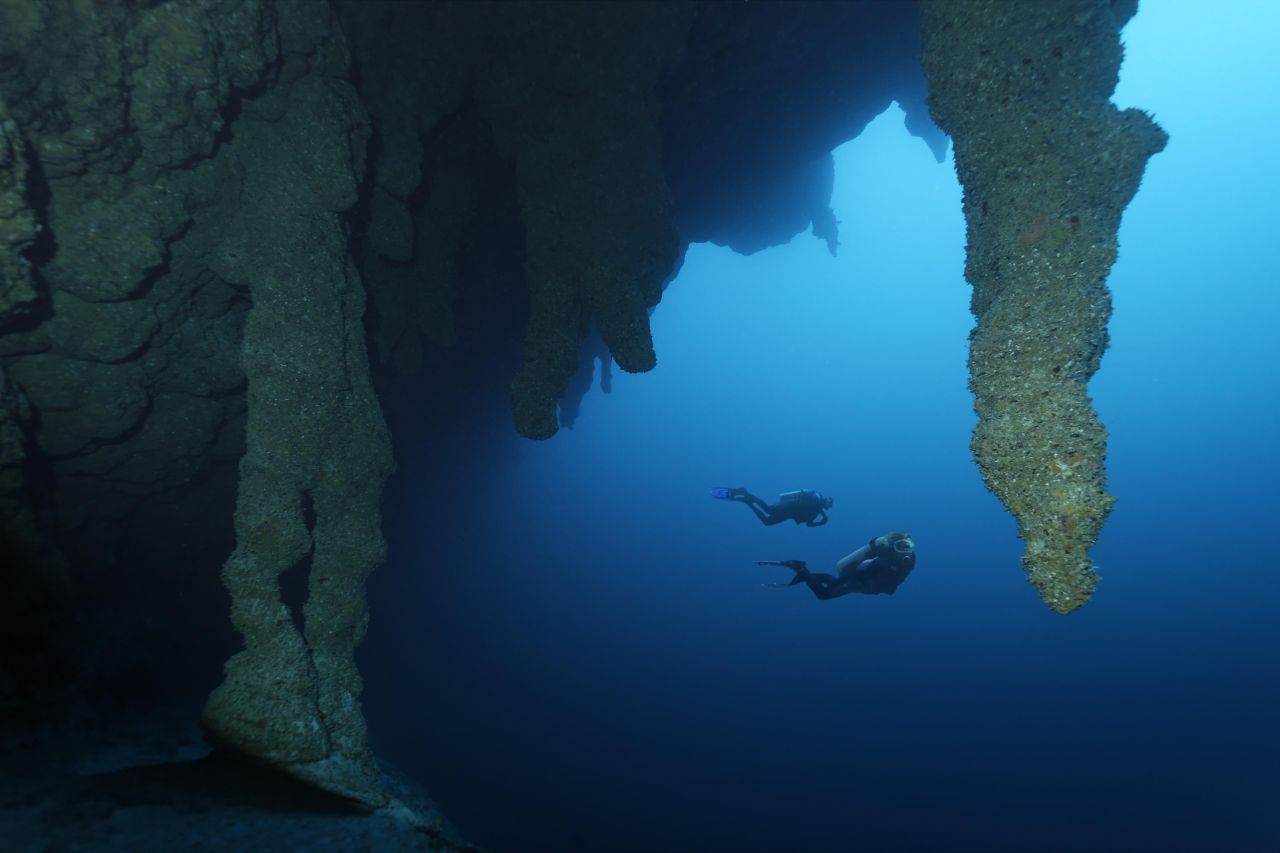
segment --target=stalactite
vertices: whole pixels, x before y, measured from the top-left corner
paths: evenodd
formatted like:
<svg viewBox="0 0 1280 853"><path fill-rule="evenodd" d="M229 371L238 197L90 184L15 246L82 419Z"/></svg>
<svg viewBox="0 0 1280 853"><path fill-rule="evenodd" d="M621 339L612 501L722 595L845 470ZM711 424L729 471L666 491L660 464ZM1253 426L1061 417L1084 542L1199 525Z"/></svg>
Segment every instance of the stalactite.
<svg viewBox="0 0 1280 853"><path fill-rule="evenodd" d="M1120 216L1138 188L1147 159L1163 148L1167 137L1145 112L1111 105L1122 54L1117 22L1106 0L1024 4L1007 0L927 0L922 4L924 59L932 118L953 137L968 229L966 276L973 287L972 309L978 321L971 337L970 384L979 418L971 447L987 484L1017 519L1025 547L1022 564L1047 605L1063 614L1082 606L1094 591L1098 576L1089 553L1114 502L1105 487L1106 432L1091 405L1086 386L1106 348L1111 302L1105 280L1116 257Z"/></svg>

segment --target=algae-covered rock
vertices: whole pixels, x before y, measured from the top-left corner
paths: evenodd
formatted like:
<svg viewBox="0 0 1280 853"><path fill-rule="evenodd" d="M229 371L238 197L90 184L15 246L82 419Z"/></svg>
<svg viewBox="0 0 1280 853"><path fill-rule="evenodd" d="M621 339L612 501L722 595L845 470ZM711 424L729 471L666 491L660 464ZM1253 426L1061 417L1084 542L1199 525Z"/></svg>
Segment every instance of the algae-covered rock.
<svg viewBox="0 0 1280 853"><path fill-rule="evenodd" d="M29 261L23 254L35 243L40 226L35 212L29 204L27 185L28 166L25 140L9 114L4 102L0 99L0 328L21 318L38 296Z"/></svg>
<svg viewBox="0 0 1280 853"><path fill-rule="evenodd" d="M971 446L987 485L1017 518L1024 543L1023 566L1047 605L1064 614L1087 602L1098 580L1089 552L1114 502L1105 487L1106 432L1092 408L1086 387L1106 347L1111 303L1105 280L1115 259L1121 214L1137 189L1147 160L1165 146L1166 136L1147 114L1111 105L1122 53L1117 20L1107 0L1065 0L1053 3L1017 3L1004 0L927 0L922 4L925 71L929 81L929 108L936 122L953 137L968 229L966 276L973 287L972 308L978 322L971 336L970 384L979 418Z"/></svg>
<svg viewBox="0 0 1280 853"><path fill-rule="evenodd" d="M349 83L327 73L318 53L290 56L282 71L287 84L246 105L229 148L242 184L235 220L212 262L220 277L247 288L252 305L245 327L241 364L248 382L248 422L235 516L236 546L222 573L232 599L232 619L245 644L226 664L226 679L211 695L202 720L212 739L264 760L314 784L377 808L388 802L366 741L354 651L367 629L364 579L384 558L378 501L392 462L385 425L369 379L363 327L365 293L347 250L348 239L339 215L354 204L368 131L366 116ZM280 595L279 576L305 559L310 561L303 631L299 634ZM281 28L308 29L325 22L324 6L289 6Z"/></svg>
<svg viewBox="0 0 1280 853"><path fill-rule="evenodd" d="M523 362L511 386L515 427L527 437L548 438L558 430L556 404L576 368L580 342L593 321L622 369L644 372L656 363L647 317L681 252L662 160L660 87L684 49L697 6L691 3L639 2L620 4L514 2L432 3L345 2L340 5L362 70L360 92L368 103L381 141L371 170L380 192L373 197L364 259L377 309L378 357L409 373L420 368L425 349L454 343L452 305L460 288L456 257L469 228L504 206L496 197L513 190L523 235L516 245L493 247L522 256L528 303ZM406 223L395 204L413 207L413 253L406 252Z"/></svg>
<svg viewBox="0 0 1280 853"><path fill-rule="evenodd" d="M229 454L211 452L211 446L230 447L242 425L242 380L235 359L244 308L232 291L210 274L202 256L222 238L216 199L224 178L215 162L220 136L235 93L264 84L277 54L274 7L265 0L192 0L143 4L34 0L0 4L0 233L0 364L36 410L29 449L31 461L50 481L49 529L79 564L108 572L122 536L138 534L145 525L137 511L151 495L173 499L206 481ZM185 550L185 544L160 530L135 537L148 551L130 554L130 562L149 563ZM170 425L151 430L147 420L161 412ZM168 447L155 453L160 433Z"/></svg>
<svg viewBox="0 0 1280 853"><path fill-rule="evenodd" d="M505 48L476 94L482 112L492 123L499 150L515 162L518 199L525 230L526 276L531 308L523 364L511 386L516 429L530 438L547 438L557 431L556 403L577 368L579 342L591 319L622 370L649 371L656 363L646 310L655 304L681 250L662 164L658 83L682 52L692 20L692 7L659 3L617 4L584 14L590 8L571 4L510 4L505 4L494 35Z"/></svg>
<svg viewBox="0 0 1280 853"><path fill-rule="evenodd" d="M385 803L364 739L352 650L364 631L363 579L383 554L377 503L390 462L385 429L369 384L362 324L365 301L339 214L355 204L368 136L366 115L351 89L344 42L326 4L264 0L171 0L144 4L32 0L0 4L0 379L0 523L6 570L34 579L59 564L56 543L68 543L73 571L113 577L110 605L120 612L76 614L87 627L107 620L162 625L218 609L193 599L163 601L163 583L199 589L227 552L191 547L219 537L192 532L196 526L229 533L234 495L223 472L242 456L235 550L224 573L234 595L233 621L247 640L205 715L211 734L227 744L359 801ZM305 558L312 570L304 639L280 613L278 574ZM124 573L115 564L117 549L131 563Z"/></svg>
<svg viewBox="0 0 1280 853"><path fill-rule="evenodd" d="M109 682L122 662L109 659L117 635L119 648L160 645L180 627L209 631L214 614L200 594L156 604L168 582L200 591L222 556L194 545L229 539L233 495L222 472L242 451L243 381L236 359L246 303L210 272L203 256L222 239L220 188L227 184L216 154L237 95L266 84L277 56L274 5L266 0L176 0L154 3L27 0L0 3L0 369L30 413L23 421L24 463L6 469L20 484L0 491L0 517L21 518L36 502L38 524L25 530L42 541L21 545L7 527L0 542L6 570L34 579L61 571L96 593L21 614L85 654L73 678Z"/></svg>

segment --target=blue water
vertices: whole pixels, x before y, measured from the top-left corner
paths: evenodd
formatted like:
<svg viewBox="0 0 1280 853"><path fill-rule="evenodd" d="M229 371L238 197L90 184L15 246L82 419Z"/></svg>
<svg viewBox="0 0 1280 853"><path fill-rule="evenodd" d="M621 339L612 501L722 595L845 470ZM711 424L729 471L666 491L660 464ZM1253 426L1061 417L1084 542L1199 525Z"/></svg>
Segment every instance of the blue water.
<svg viewBox="0 0 1280 853"><path fill-rule="evenodd" d="M905 133L896 105L836 154L840 257L809 235L749 257L696 244L652 319L659 368L642 376L615 371L612 394L589 393L575 427L542 444L517 439L505 418L505 394L479 395L401 459L407 496L388 512L390 561L372 580L373 624L363 655L375 746L423 781L471 839L495 849L793 850L900 849L1280 849L1280 585L1274 541L1280 417L1276 212L1280 27L1270 3L1214 4L1149 0L1125 32L1128 54L1116 103L1151 110L1171 136L1123 220L1111 348L1090 388L1111 436L1108 471L1117 506L1094 552L1104 579L1090 605L1066 618L1049 611L1022 577L1015 523L984 487L966 446L974 420L965 367L969 288L963 279L964 226L954 170ZM896 595L817 601L805 588L764 589L788 573L753 561L798 558L823 568L871 537L896 528L916 537L920 562ZM810 487L836 497L828 527L761 526L745 508L707 497L712 486L745 486L770 500L780 491Z"/></svg>

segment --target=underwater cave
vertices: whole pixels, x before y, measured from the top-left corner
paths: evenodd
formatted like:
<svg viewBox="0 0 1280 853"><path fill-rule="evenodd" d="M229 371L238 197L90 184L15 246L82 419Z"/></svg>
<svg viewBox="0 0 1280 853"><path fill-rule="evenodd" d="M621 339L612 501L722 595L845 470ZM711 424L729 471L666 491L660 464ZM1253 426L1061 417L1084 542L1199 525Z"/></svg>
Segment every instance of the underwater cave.
<svg viewBox="0 0 1280 853"><path fill-rule="evenodd" d="M1275 849L1280 756L1274 737L1280 587L1237 532L1268 525L1280 410L1268 208L1280 181L1264 146L1280 125L1268 93L1280 80L1271 48L1280 20L1262 0L1222 9L1184 0L833 0L829 2L341 0L16 0L0 4L0 849L28 850L772 850Z"/></svg>

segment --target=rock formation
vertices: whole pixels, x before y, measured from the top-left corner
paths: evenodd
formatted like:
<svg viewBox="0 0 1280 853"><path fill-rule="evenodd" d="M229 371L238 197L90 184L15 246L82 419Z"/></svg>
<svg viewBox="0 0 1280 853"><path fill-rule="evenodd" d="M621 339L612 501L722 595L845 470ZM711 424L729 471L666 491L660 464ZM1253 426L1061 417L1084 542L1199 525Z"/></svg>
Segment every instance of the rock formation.
<svg viewBox="0 0 1280 853"><path fill-rule="evenodd" d="M524 359L512 387L513 419L522 435L547 439L558 429L556 407L577 367L580 342L594 326L622 370L645 371L657 364L647 316L690 242L712 240L748 252L779 244L809 227L834 250L839 238L829 205L832 149L855 135L896 98L935 148L943 137L924 112L915 4L823 2L779 4L653 3L614 4L483 2L461 4L343 3L341 7L377 138L371 170L376 183L361 253L377 313L378 356L407 371L420 368L424 348L452 341L458 240L471 224L510 204L518 217L518 239L504 246L491 234L488 247L519 257L525 299Z"/></svg>
<svg viewBox="0 0 1280 853"><path fill-rule="evenodd" d="M18 593L0 597L0 618L11 632L29 637L5 668L18 673L27 698L118 673L105 656L145 646L150 657L166 645L191 666L194 637L180 640L184 617L173 605L178 589L217 593L205 582L231 540L228 508L243 436L244 380L237 360L247 300L212 273L204 259L226 231L217 154L239 95L264 86L278 57L272 6L257 0L241 2L152 4L40 2L0 2L0 221L6 238L0 270L0 366L4 373L0 434L7 436L0 489L5 587ZM73 646L67 666L50 669L24 651L39 636L42 647ZM26 601L61 601L62 607L23 611Z"/></svg>
<svg viewBox="0 0 1280 853"><path fill-rule="evenodd" d="M966 276L973 286L972 309L978 321L971 337L970 384L979 418L971 446L988 486L1017 518L1025 547L1022 564L1047 605L1064 614L1087 602L1098 580L1089 552L1114 501L1105 488L1105 430L1091 406L1086 386L1106 348L1111 302L1105 279L1116 258L1119 218L1138 187L1147 159L1165 146L1166 136L1145 113L1111 105L1122 54L1118 19L1108 4L1090 0L1015 4L1004 0L927 0L922 4L924 57L931 114L953 138L968 230Z"/></svg>
<svg viewBox="0 0 1280 853"><path fill-rule="evenodd" d="M210 254L210 267L225 282L246 288L250 303L239 360L247 380L248 419L235 514L236 547L221 573L232 598L231 618L245 645L226 663L226 678L210 697L202 721L212 740L268 761L324 788L380 808L387 801L367 742L353 652L366 630L365 578L384 558L379 507L383 483L392 468L389 441L369 376L363 325L365 294L350 254L340 214L355 205L368 134L367 117L346 76L345 51L339 34L329 32L328 9L316 3L282 7L279 22L283 52L277 81L262 97L245 101L224 156L230 161L226 193L236 197L226 239ZM300 635L281 596L280 576L304 560L310 560L303 630Z"/></svg>
<svg viewBox="0 0 1280 853"><path fill-rule="evenodd" d="M7 608L49 598L74 599L100 589L166 623L177 585L190 586L227 552L202 555L201 542L226 530L222 513L201 519L203 505L229 507L230 463L240 461L234 549L222 573L232 597L232 621L244 640L205 712L210 737L368 805L386 805L365 738L353 652L365 629L363 578L383 559L378 504L390 463L389 443L369 378L364 339L365 295L351 258L342 213L356 203L369 133L367 115L350 83L344 39L325 3L237 1L95 5L93 16L72 2L5 4L0 28L0 75L4 100L0 225L6 229L1 349L5 371L0 419L0 518L5 536ZM278 576L304 560L311 565L303 635L297 632L279 593ZM83 608L92 630L111 632L111 617ZM41 640L70 630L68 623L30 628ZM60 568L64 552L78 570L70 580Z"/></svg>

